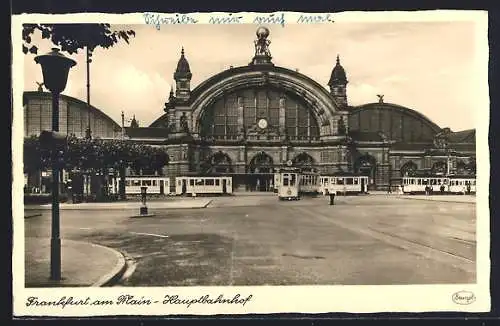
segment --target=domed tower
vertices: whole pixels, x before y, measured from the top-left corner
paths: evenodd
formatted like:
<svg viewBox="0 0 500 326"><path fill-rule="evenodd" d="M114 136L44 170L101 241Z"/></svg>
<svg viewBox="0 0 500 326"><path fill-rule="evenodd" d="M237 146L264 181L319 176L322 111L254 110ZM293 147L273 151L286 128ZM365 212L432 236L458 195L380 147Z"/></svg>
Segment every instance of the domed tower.
<svg viewBox="0 0 500 326"><path fill-rule="evenodd" d="M178 62L176 70L174 74L174 79L176 82L176 99L180 101L184 101L190 98L190 83L192 75L189 64L185 56L183 47L181 51L181 56Z"/></svg>
<svg viewBox="0 0 500 326"><path fill-rule="evenodd" d="M344 69L340 63L339 55L337 55L336 64L332 71L330 79L328 85L330 89L330 92L333 96L337 102L339 104L343 106L347 106L347 102L346 87L348 82L347 80L346 73Z"/></svg>

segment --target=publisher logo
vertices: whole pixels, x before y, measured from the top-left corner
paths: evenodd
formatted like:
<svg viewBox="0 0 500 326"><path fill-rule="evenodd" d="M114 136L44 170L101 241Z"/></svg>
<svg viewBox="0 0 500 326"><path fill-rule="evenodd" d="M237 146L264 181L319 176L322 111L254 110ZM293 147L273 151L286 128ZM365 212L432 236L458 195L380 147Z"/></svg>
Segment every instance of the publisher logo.
<svg viewBox="0 0 500 326"><path fill-rule="evenodd" d="M460 291L453 294L452 297L453 302L460 305L469 305L476 301L476 298L473 292L467 291Z"/></svg>

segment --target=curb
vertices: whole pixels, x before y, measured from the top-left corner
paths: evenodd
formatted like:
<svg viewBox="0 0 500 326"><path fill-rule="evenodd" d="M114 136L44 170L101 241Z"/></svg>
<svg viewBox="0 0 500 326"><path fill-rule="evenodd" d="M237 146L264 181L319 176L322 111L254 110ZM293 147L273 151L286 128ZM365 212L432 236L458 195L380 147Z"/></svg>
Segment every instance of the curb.
<svg viewBox="0 0 500 326"><path fill-rule="evenodd" d="M402 197L398 197L398 199L415 200L425 201L432 202L451 203L470 204L476 204L476 202L460 201L459 201L453 200L455 201L449 200L450 201L442 200L436 200L420 198L414 198Z"/></svg>
<svg viewBox="0 0 500 326"><path fill-rule="evenodd" d="M42 216L42 214L40 213L35 213L37 214L26 215L25 213L24 219L26 219Z"/></svg>
<svg viewBox="0 0 500 326"><path fill-rule="evenodd" d="M132 207L128 206L124 207L116 206L105 206L101 207L97 206L81 207L74 207L76 206L68 207L59 207L60 211L68 211L73 210L78 211L87 210L85 211L98 210L138 210L139 206L138 204L137 207ZM206 208L213 200L207 200L203 205L191 206L183 206L163 207L155 207L155 205L148 205L148 208L154 210L162 210L185 209L193 209ZM51 210L51 206L25 206L24 209L26 211L40 211Z"/></svg>
<svg viewBox="0 0 500 326"><path fill-rule="evenodd" d="M108 273L100 278L98 281L91 285L91 287L100 287L111 286L115 284L121 277L125 272L127 267L126 262L125 256L120 252L114 249L93 243L89 243L93 246L99 247L114 253L118 260L114 268Z"/></svg>

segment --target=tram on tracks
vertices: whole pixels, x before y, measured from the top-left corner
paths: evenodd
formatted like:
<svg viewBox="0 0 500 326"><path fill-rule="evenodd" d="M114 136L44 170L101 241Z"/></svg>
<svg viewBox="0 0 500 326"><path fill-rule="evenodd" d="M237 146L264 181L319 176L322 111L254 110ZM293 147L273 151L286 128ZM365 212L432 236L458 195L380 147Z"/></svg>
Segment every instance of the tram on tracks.
<svg viewBox="0 0 500 326"><path fill-rule="evenodd" d="M367 192L368 182L369 181L368 176L364 176L360 175L345 173L336 173L338 174L326 175L321 175L319 178L319 190L322 194L327 195L332 193L337 194L345 195L350 194L359 194Z"/></svg>
<svg viewBox="0 0 500 326"><path fill-rule="evenodd" d="M175 195L194 194L230 194L233 192L232 183L232 177L224 176L183 176L175 178Z"/></svg>
<svg viewBox="0 0 500 326"><path fill-rule="evenodd" d="M318 173L312 172L303 172L300 174L299 189L299 194L315 195L319 193L320 183L320 176Z"/></svg>
<svg viewBox="0 0 500 326"><path fill-rule="evenodd" d="M277 185L277 192L279 200L299 200L300 198L299 194L300 180L300 170L297 168L293 168L289 167L280 169L280 171L275 174L275 185Z"/></svg>
<svg viewBox="0 0 500 326"><path fill-rule="evenodd" d="M125 193L128 195L141 195L141 187L147 187L147 194L170 194L170 178L163 176L127 176L125 179ZM108 185L110 193L114 194L119 192L119 187L118 185L120 181L118 178L112 178Z"/></svg>
<svg viewBox="0 0 500 326"><path fill-rule="evenodd" d="M452 175L448 176L440 175L429 175L427 176L411 176L403 177L401 185L403 193L408 194L418 194L422 193L431 194L471 194L476 192L476 180L475 176L468 176Z"/></svg>

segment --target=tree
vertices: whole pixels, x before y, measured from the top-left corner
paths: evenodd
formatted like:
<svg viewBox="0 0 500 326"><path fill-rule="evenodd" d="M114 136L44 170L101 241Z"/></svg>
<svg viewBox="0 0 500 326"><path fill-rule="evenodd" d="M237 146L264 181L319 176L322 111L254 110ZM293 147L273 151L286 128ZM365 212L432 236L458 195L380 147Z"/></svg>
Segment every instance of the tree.
<svg viewBox="0 0 500 326"><path fill-rule="evenodd" d="M135 32L132 30L112 30L110 24L101 23L103 24L24 24L22 33L23 43L23 53L37 54L38 50L38 46L32 43L32 36L35 31L40 31L43 39L48 39L54 44L70 54L77 53L79 49L87 49L91 54L96 47L101 47L107 49L122 40L128 44L130 37L135 37Z"/></svg>
<svg viewBox="0 0 500 326"><path fill-rule="evenodd" d="M68 138L67 145L60 160L62 169L73 172L78 171L94 174L98 172L101 176L100 187L100 196L107 197L108 175L111 168L119 173L120 183L120 197L125 199L125 171L127 167L130 167L138 173L141 171L159 172L161 175L161 170L168 162L169 157L165 148L154 147L149 145L131 143L124 140L110 140L78 138L71 134ZM50 154L48 150L41 148L38 136L24 139L24 172L29 174L44 170L50 166Z"/></svg>

